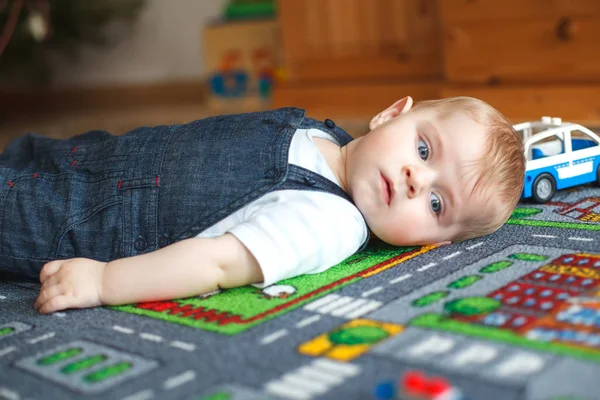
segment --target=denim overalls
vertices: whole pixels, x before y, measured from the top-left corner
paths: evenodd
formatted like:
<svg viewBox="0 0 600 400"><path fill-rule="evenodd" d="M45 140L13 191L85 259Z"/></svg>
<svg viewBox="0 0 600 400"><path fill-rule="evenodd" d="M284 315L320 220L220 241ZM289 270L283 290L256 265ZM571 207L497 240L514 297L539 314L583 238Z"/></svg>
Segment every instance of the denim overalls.
<svg viewBox="0 0 600 400"><path fill-rule="evenodd" d="M186 124L138 128L122 136L114 136L104 131L91 131L66 140L53 139L30 133L10 142L0 157L0 275L16 275L18 279L37 279L42 265L50 260L83 257L104 261L150 252L174 242L193 237L230 214L270 191L289 189L314 190L332 193L351 201L345 192L334 183L315 173L288 163L288 152L293 134L299 128L317 128L332 134L343 146L353 139L330 120L321 122L306 118L304 109L284 108L273 111L211 117Z"/></svg>

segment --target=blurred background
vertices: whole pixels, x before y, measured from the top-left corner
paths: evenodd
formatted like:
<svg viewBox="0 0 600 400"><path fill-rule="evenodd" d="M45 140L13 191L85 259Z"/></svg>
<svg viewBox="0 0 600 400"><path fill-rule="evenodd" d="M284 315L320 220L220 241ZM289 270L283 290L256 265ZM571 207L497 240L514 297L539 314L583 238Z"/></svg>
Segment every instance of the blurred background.
<svg viewBox="0 0 600 400"><path fill-rule="evenodd" d="M0 0L0 148L13 137L30 130L54 137L66 137L91 129L104 129L119 135L140 125L181 123L212 115L293 106L306 108L314 118L331 118L355 136L366 134L369 118L403 96L410 95L417 100L463 95L476 96L489 102L515 122L538 119L544 114L579 122L596 129L600 124L600 0L137 0Z"/></svg>

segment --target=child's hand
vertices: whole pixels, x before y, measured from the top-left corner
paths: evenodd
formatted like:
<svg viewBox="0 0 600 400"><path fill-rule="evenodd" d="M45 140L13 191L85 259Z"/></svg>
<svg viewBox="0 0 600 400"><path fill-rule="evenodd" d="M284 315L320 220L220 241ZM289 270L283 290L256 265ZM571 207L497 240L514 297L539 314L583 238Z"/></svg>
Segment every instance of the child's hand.
<svg viewBox="0 0 600 400"><path fill-rule="evenodd" d="M104 270L107 263L84 258L74 258L66 260L57 260L45 264L40 273L40 281L42 285L39 295L35 303L35 308L42 313L49 313L69 308L81 308L92 307L101 305L101 298Z"/></svg>

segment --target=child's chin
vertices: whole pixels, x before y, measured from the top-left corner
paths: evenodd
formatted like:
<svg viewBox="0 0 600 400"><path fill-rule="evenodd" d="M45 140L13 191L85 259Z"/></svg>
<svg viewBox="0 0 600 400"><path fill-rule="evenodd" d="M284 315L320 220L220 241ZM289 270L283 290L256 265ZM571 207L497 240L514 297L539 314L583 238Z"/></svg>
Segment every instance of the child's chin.
<svg viewBox="0 0 600 400"><path fill-rule="evenodd" d="M392 245L401 247L408 246L412 246L418 244L414 242L415 241L404 237L399 238L397 237L391 238L387 240L385 238L380 238L380 240Z"/></svg>

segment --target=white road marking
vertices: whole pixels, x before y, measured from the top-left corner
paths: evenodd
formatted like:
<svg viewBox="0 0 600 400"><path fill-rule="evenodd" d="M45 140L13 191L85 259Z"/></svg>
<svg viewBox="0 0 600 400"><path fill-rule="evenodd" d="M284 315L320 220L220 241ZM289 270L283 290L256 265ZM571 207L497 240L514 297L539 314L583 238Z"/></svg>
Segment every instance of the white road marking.
<svg viewBox="0 0 600 400"><path fill-rule="evenodd" d="M51 332L33 339L31 339L28 341L31 345L32 344L45 340L49 339L55 336L55 332Z"/></svg>
<svg viewBox="0 0 600 400"><path fill-rule="evenodd" d="M468 247L465 249L470 250L471 250L480 246L484 244L484 242L480 242L476 244Z"/></svg>
<svg viewBox="0 0 600 400"><path fill-rule="evenodd" d="M557 236L553 235L534 234L532 234L533 237L546 238L557 238Z"/></svg>
<svg viewBox="0 0 600 400"><path fill-rule="evenodd" d="M298 322L296 325L297 328L301 328L309 325L321 319L321 316L319 315L314 315L310 317L308 317Z"/></svg>
<svg viewBox="0 0 600 400"><path fill-rule="evenodd" d="M366 304L362 307L348 314L346 314L346 318L353 319L361 316L380 307L384 303L377 301L370 301L372 302Z"/></svg>
<svg viewBox="0 0 600 400"><path fill-rule="evenodd" d="M351 364L339 363L324 359L318 359L307 365L301 367L293 371L287 372L278 379L271 381L264 385L264 391L268 393L284 399L298 400L311 399L328 391L333 387L341 384L347 379L359 373L361 367Z"/></svg>
<svg viewBox="0 0 600 400"><path fill-rule="evenodd" d="M366 291L362 293L362 297L367 297L371 295L379 292L383 290L383 287L379 286L379 287L374 288L368 291Z"/></svg>
<svg viewBox="0 0 600 400"><path fill-rule="evenodd" d="M140 337L143 339L156 342L162 342L163 338L160 336L148 333L146 333L142 332L141 334L140 332Z"/></svg>
<svg viewBox="0 0 600 400"><path fill-rule="evenodd" d="M264 345L267 344L271 343L288 334L288 332L285 328L275 332L263 338L260 343Z"/></svg>
<svg viewBox="0 0 600 400"><path fill-rule="evenodd" d="M287 383L277 380L266 383L264 389L266 392L285 399L297 400L301 400L310 399L313 397L311 393L305 392L305 388L301 388L295 387Z"/></svg>
<svg viewBox="0 0 600 400"><path fill-rule="evenodd" d="M113 328L113 330L123 333L127 334L131 334L135 331L134 330L117 325L114 325Z"/></svg>
<svg viewBox="0 0 600 400"><path fill-rule="evenodd" d="M340 296L336 294L330 294L326 296L316 300L316 301L310 303L304 307L305 310L309 310L310 311L314 310L339 298Z"/></svg>
<svg viewBox="0 0 600 400"><path fill-rule="evenodd" d="M152 390L145 390L140 392L139 392L124 398L121 400L147 400L153 397L155 395L154 394Z"/></svg>
<svg viewBox="0 0 600 400"><path fill-rule="evenodd" d="M413 275L411 274L406 274L399 277L393 279L389 281L390 284L394 284L405 280L411 277Z"/></svg>
<svg viewBox="0 0 600 400"><path fill-rule="evenodd" d="M3 349L0 349L0 357L1 357L14 351L17 349L15 346L11 346Z"/></svg>
<svg viewBox="0 0 600 400"><path fill-rule="evenodd" d="M6 296L0 295L0 300L6 299Z"/></svg>
<svg viewBox="0 0 600 400"><path fill-rule="evenodd" d="M4 387L0 387L0 398L3 398L7 400L20 400L20 397L18 393L9 389Z"/></svg>
<svg viewBox="0 0 600 400"><path fill-rule="evenodd" d="M330 315L340 317L345 316L346 314L359 308L371 301L372 300L364 299L355 299L354 301L339 308L331 312Z"/></svg>
<svg viewBox="0 0 600 400"><path fill-rule="evenodd" d="M181 349L188 351L194 351L195 349L195 345L193 344L188 343L179 341L178 340L174 340L169 344L173 347Z"/></svg>
<svg viewBox="0 0 600 400"><path fill-rule="evenodd" d="M451 365L457 367L463 367L478 364L482 366L497 358L500 352L501 351L485 344L474 344L463 350L462 348L458 354L453 355Z"/></svg>
<svg viewBox="0 0 600 400"><path fill-rule="evenodd" d="M570 240L581 241L585 241L589 242L595 240L592 238L576 237L571 237L567 238Z"/></svg>
<svg viewBox="0 0 600 400"><path fill-rule="evenodd" d="M418 357L431 356L436 357L440 357L444 354L455 348L456 342L454 339L440 336L436 334L432 336L426 337L417 344L412 344L412 345L409 351L412 356Z"/></svg>
<svg viewBox="0 0 600 400"><path fill-rule="evenodd" d="M344 378L337 375L333 375L326 373L321 369L317 369L313 366L304 366L299 369L298 372L300 374L310 378L310 379L326 381L332 385L338 385L344 382Z"/></svg>
<svg viewBox="0 0 600 400"><path fill-rule="evenodd" d="M170 378L166 380L163 386L165 390L172 389L188 382L192 380L197 376L194 370L189 370L181 374Z"/></svg>
<svg viewBox="0 0 600 400"><path fill-rule="evenodd" d="M417 269L417 271L421 272L431 268L437 265L437 263L430 263Z"/></svg>
<svg viewBox="0 0 600 400"><path fill-rule="evenodd" d="M360 366L348 363L341 363L332 361L327 359L322 358L314 361L313 365L319 368L345 376L352 376L357 375L360 371Z"/></svg>
<svg viewBox="0 0 600 400"><path fill-rule="evenodd" d="M298 386L303 388L313 394L322 394L327 392L330 386L325 382L321 382L293 371L284 375L280 378L283 383L289 385Z"/></svg>
<svg viewBox="0 0 600 400"><path fill-rule="evenodd" d="M458 251L442 258L443 260L447 260L455 257L461 254L462 252L460 251Z"/></svg>
<svg viewBox="0 0 600 400"><path fill-rule="evenodd" d="M502 376L527 376L539 371L545 366L545 360L539 355L532 353L519 353L504 361L493 369L493 373Z"/></svg>
<svg viewBox="0 0 600 400"><path fill-rule="evenodd" d="M320 313L325 314L330 312L337 308L347 304L355 300L355 299L351 297L344 296L339 298L334 301L329 303L322 307L317 310L316 311Z"/></svg>
<svg viewBox="0 0 600 400"><path fill-rule="evenodd" d="M66 316L66 314L62 312L56 312L52 314L57 317L62 317Z"/></svg>

